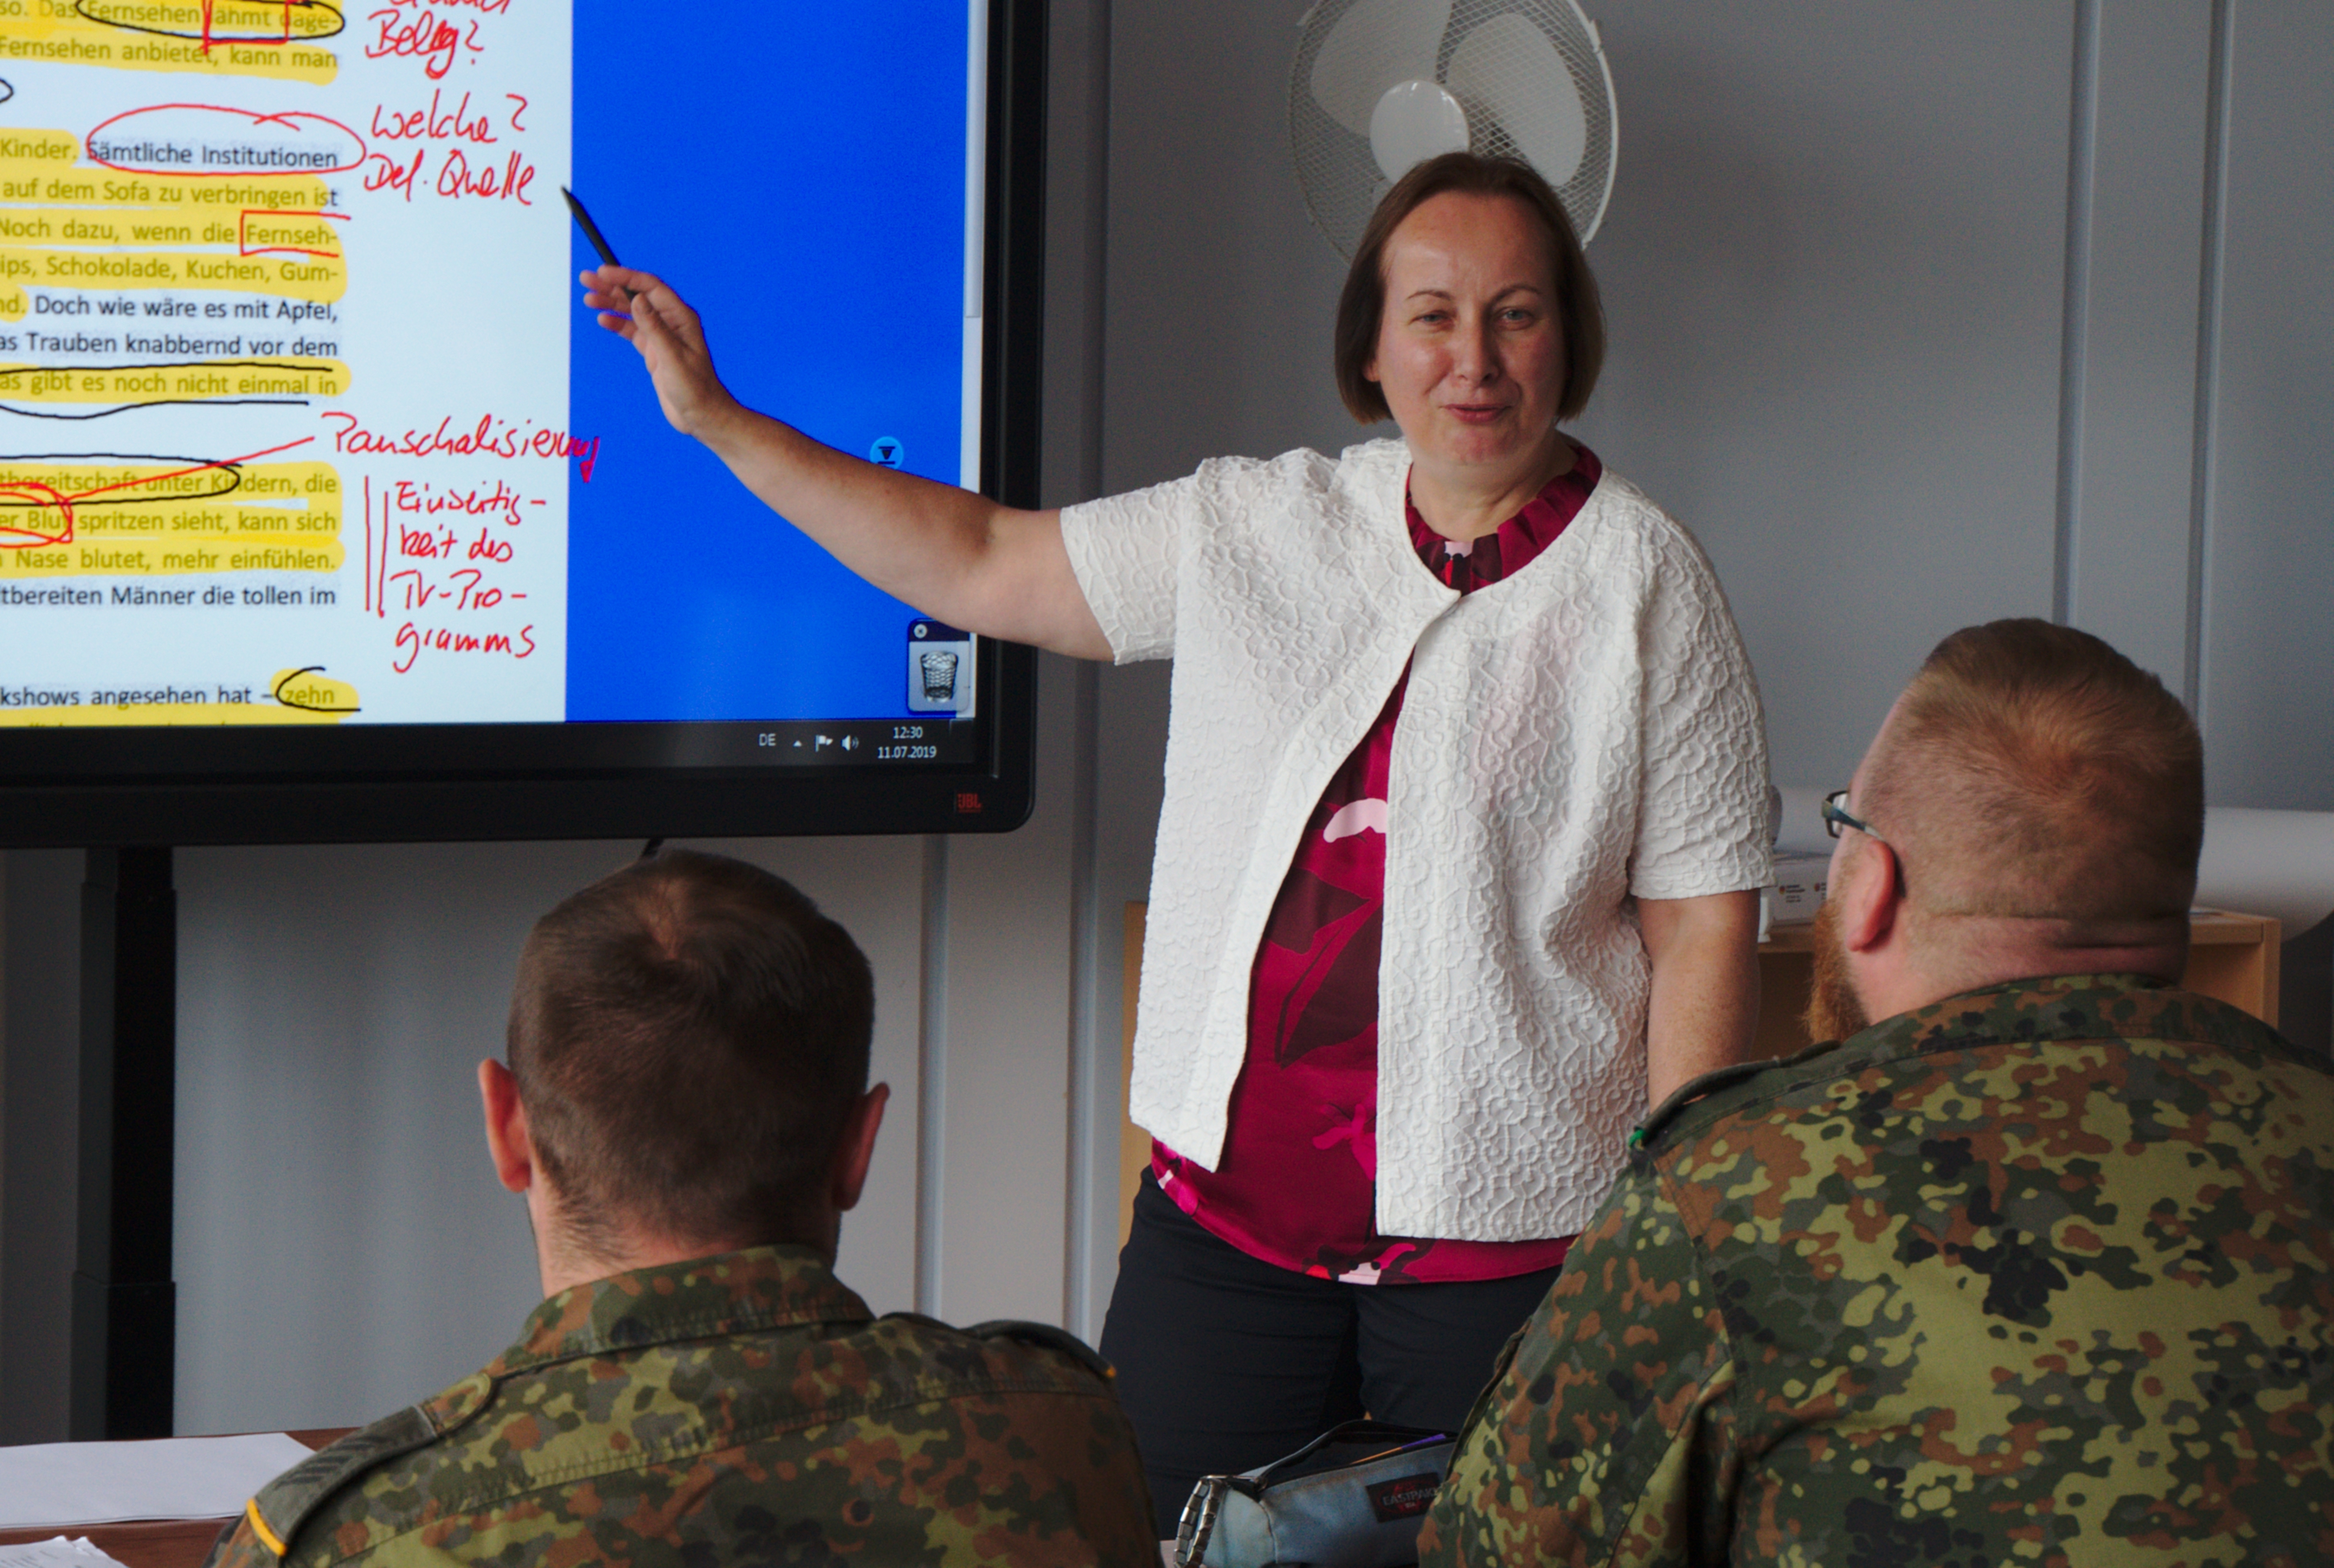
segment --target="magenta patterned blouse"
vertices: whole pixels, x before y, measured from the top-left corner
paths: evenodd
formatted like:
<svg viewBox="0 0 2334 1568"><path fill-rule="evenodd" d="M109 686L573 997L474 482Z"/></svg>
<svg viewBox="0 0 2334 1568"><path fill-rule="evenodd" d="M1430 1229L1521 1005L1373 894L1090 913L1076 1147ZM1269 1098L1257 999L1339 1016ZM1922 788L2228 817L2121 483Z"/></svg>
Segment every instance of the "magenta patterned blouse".
<svg viewBox="0 0 2334 1568"><path fill-rule="evenodd" d="M1387 782L1393 740L1407 683L1404 674L1372 727L1325 789L1278 894L1252 970L1248 1054L1233 1094L1220 1167L1209 1171L1153 1140L1152 1168L1162 1190L1207 1230L1249 1254L1282 1267L1357 1284L1496 1280L1560 1264L1572 1237L1506 1244L1379 1235L1374 1227L1377 983L1384 886ZM1463 594L1518 572L1558 537L1592 494L1603 469L1585 446L1574 465L1494 533L1468 543L1444 540L1408 507L1409 533L1429 571Z"/></svg>

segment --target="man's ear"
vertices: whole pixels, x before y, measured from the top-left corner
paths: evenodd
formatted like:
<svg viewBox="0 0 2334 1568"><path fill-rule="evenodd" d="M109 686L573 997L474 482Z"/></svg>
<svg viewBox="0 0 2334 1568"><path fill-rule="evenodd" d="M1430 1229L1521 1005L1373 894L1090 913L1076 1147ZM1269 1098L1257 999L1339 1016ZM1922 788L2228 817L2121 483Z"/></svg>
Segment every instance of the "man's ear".
<svg viewBox="0 0 2334 1568"><path fill-rule="evenodd" d="M1885 841L1866 836L1844 876L1828 890L1828 897L1840 904L1838 932L1842 944L1850 953L1867 953L1883 944L1898 930L1903 915L1905 896L1895 850Z"/></svg>
<svg viewBox="0 0 2334 1568"><path fill-rule="evenodd" d="M830 1176L829 1196L835 1212L846 1212L857 1205L863 1188L889 1094L888 1085L880 1083L868 1090L853 1104L839 1137Z"/></svg>
<svg viewBox="0 0 2334 1568"><path fill-rule="evenodd" d="M487 1147L499 1182L515 1194L527 1191L535 1182L535 1157L515 1079L507 1067L492 1058L479 1063L478 1078Z"/></svg>

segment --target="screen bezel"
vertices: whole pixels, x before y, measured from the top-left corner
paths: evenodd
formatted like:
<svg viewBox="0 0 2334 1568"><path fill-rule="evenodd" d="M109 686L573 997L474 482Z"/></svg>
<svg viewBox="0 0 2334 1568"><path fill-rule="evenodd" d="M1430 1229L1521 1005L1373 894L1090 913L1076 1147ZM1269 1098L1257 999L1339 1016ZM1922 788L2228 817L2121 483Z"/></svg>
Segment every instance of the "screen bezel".
<svg viewBox="0 0 2334 1568"><path fill-rule="evenodd" d="M364 725L329 728L129 727L0 731L0 847L870 834L1009 831L1026 820L1034 804L1036 653L1027 647L981 639L976 674L979 754L973 762L731 766L692 760L730 750L746 722ZM1043 0L989 0L983 294L981 493L1012 505L1037 503L1042 355L1046 21Z"/></svg>

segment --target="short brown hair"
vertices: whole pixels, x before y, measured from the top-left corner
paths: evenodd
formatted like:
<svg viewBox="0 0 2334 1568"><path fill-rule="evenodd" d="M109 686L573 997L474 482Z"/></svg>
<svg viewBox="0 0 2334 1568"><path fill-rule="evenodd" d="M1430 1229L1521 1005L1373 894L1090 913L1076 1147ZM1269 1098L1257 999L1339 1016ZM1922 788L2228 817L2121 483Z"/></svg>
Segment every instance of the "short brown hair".
<svg viewBox="0 0 2334 1568"><path fill-rule="evenodd" d="M815 1239L817 1208L846 1113L866 1087L873 1004L870 966L850 935L790 885L764 870L722 857L671 848L628 866L568 898L535 924L521 958L508 1026L508 1057L538 1160L558 1200L557 1215L584 1247L600 1253L625 1220L669 1237L739 1245Z"/></svg>
<svg viewBox="0 0 2334 1568"><path fill-rule="evenodd" d="M1535 169L1522 161L1456 150L1428 160L1411 169L1382 198L1363 233L1339 298L1334 340L1334 373L1343 402L1357 420L1366 424L1391 417L1383 389L1365 373L1376 352L1385 301L1384 250L1395 228L1419 207L1438 195L1453 192L1515 199L1537 216L1547 232L1557 315L1563 339L1565 381L1556 418L1568 421L1586 410L1601 369L1606 344L1599 293L1580 242L1558 196Z"/></svg>
<svg viewBox="0 0 2334 1568"><path fill-rule="evenodd" d="M1942 641L1906 690L1867 762L1857 806L1880 837L1898 848L1910 904L1924 916L2064 921L2072 932L2138 923L2185 924L2204 831L2203 747L2194 720L2158 681L2094 635L2035 619L2011 619L1964 629Z"/></svg>

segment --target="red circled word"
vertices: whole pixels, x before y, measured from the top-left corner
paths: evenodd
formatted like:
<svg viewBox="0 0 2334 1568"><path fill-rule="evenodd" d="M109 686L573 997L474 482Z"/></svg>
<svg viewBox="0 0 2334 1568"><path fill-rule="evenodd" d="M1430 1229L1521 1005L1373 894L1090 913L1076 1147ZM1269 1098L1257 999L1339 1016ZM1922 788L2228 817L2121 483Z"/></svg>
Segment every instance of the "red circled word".
<svg viewBox="0 0 2334 1568"><path fill-rule="evenodd" d="M92 162L121 173L227 178L315 176L354 171L370 157L362 136L330 116L302 111L266 112L212 104L175 102L130 109L102 121L88 132L82 144ZM304 146L266 148L252 144L263 136L339 144L329 153ZM203 146L207 165L218 154L218 167L191 167L192 150L178 145L181 139ZM123 123L147 116L163 116L162 121L130 127ZM117 127L113 140L101 140L106 131ZM237 136L247 140L245 145L233 144ZM207 117L224 117L225 125Z"/></svg>
<svg viewBox="0 0 2334 1568"><path fill-rule="evenodd" d="M0 549L30 549L74 542L74 504L114 491L144 488L188 475L217 469L227 470L313 442L313 436L231 459L205 462L90 489L67 495L42 483L20 480L0 485L0 509L21 506L38 511L56 510L62 519L57 527L0 522Z"/></svg>

